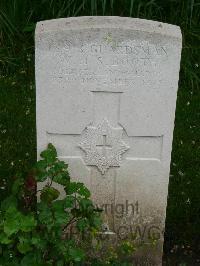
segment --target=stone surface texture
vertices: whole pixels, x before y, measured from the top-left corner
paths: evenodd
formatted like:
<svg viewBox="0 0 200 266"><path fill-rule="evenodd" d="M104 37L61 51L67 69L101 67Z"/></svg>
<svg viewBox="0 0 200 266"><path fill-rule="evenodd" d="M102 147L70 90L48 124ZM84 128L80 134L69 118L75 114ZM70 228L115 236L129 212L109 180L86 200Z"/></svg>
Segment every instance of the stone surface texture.
<svg viewBox="0 0 200 266"><path fill-rule="evenodd" d="M37 22L36 33L36 51L35 55L37 110L37 145L38 155L46 146L50 142L54 144L58 151L59 158L67 162L72 178L85 183L92 192L92 196L95 202L105 210L104 218L110 229L115 232L120 239L127 237L135 237L136 241L145 240L150 242L153 238L158 240L156 248L149 244L135 255L135 260L138 265L161 265L162 255L163 232L165 221L172 142L182 40L179 27L154 21L119 17L76 17Z"/></svg>

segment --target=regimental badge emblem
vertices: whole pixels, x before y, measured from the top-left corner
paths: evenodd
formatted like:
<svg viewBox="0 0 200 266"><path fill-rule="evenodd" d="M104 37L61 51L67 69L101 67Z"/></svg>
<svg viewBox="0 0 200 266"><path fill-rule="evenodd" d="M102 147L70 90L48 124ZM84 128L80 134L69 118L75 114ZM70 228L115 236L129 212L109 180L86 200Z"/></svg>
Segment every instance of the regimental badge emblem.
<svg viewBox="0 0 200 266"><path fill-rule="evenodd" d="M81 140L80 147L85 153L84 162L85 160L86 165L92 166L96 166L103 176L107 170L111 167L119 167L121 163L122 158L122 154L126 152L130 147L122 140L123 130L122 126L116 128L111 126L107 119L104 120L96 126L87 126L82 135Z"/></svg>

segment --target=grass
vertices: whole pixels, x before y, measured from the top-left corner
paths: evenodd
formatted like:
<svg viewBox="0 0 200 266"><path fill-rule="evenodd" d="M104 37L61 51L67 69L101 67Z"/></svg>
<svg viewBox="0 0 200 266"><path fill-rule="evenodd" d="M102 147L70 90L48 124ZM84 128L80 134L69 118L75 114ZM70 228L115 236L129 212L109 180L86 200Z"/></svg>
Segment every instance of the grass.
<svg viewBox="0 0 200 266"><path fill-rule="evenodd" d="M166 227L165 254L177 251L199 256L200 250L200 170L200 97L199 79L200 65L199 59L200 39L200 3L194 0L109 0L44 0L40 1L20 0L1 0L0 7L0 121L0 178L1 198L5 195L6 189L12 181L13 176L19 171L25 171L36 161L35 98L34 75L34 30L36 22L42 20L62 17L92 15L112 15L136 17L160 21L181 26L183 37L183 46L180 77L173 146Z"/></svg>

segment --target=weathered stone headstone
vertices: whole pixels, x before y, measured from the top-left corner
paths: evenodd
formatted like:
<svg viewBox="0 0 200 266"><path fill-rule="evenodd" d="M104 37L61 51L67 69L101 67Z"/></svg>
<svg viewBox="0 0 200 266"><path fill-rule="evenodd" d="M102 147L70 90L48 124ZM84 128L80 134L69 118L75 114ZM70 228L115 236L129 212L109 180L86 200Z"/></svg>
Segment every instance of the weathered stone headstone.
<svg viewBox="0 0 200 266"><path fill-rule="evenodd" d="M127 237L133 237L138 241L143 240L151 242L157 240L156 248L147 243L136 255L135 260L141 265L161 265L163 236L167 199L170 163L177 89L181 51L181 33L179 27L154 21L117 17L79 17L38 22L36 30L36 67L37 113L37 140L38 154L50 142L56 146L60 158L68 163L71 175L75 179L85 183L92 192L92 196L95 202L104 209L104 219L109 229L115 232L120 239Z"/></svg>

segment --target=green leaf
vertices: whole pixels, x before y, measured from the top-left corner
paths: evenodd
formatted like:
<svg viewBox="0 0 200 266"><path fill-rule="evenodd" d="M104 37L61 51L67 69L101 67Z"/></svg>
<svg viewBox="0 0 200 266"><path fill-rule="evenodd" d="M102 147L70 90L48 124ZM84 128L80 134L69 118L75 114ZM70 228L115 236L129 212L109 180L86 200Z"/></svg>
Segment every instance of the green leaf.
<svg viewBox="0 0 200 266"><path fill-rule="evenodd" d="M18 194L20 189L24 183L24 180L21 178L17 178L13 184L12 187L12 195L17 195Z"/></svg>
<svg viewBox="0 0 200 266"><path fill-rule="evenodd" d="M90 191L83 185L85 184L81 184L81 185L78 191L79 195L86 196L84 197L89 198L91 195Z"/></svg>
<svg viewBox="0 0 200 266"><path fill-rule="evenodd" d="M75 201L75 200L74 196L70 195L68 197L67 195L65 199L64 200L65 204L65 208L70 208L74 207Z"/></svg>
<svg viewBox="0 0 200 266"><path fill-rule="evenodd" d="M53 202L52 201L52 206L53 210L57 211L58 210L64 210L65 208L65 200L57 200Z"/></svg>
<svg viewBox="0 0 200 266"><path fill-rule="evenodd" d="M48 165L46 161L45 160L41 160L37 162L36 165L36 179L38 182L42 182L46 180L48 176L47 171L46 169Z"/></svg>
<svg viewBox="0 0 200 266"><path fill-rule="evenodd" d="M68 166L64 161L61 161L59 160L55 162L53 166L52 171L54 171L54 173L61 172L67 172Z"/></svg>
<svg viewBox="0 0 200 266"><path fill-rule="evenodd" d="M3 244L7 245L11 243L12 243L12 239L9 239L7 235L3 232L1 232L0 235L0 243Z"/></svg>
<svg viewBox="0 0 200 266"><path fill-rule="evenodd" d="M42 189L40 197L41 201L48 203L52 203L51 202L59 197L60 193L58 190L53 187L47 186L46 186Z"/></svg>
<svg viewBox="0 0 200 266"><path fill-rule="evenodd" d="M91 200L85 198L81 198L80 200L79 198L79 205L81 210L83 211L92 212L94 210L94 206Z"/></svg>
<svg viewBox="0 0 200 266"><path fill-rule="evenodd" d="M26 216L24 215L21 220L21 230L24 232L28 232L33 230L37 224L37 223L33 215L26 215Z"/></svg>
<svg viewBox="0 0 200 266"><path fill-rule="evenodd" d="M18 212L16 208L12 206L10 207L9 207L5 214L4 231L6 234L7 235L9 236L19 231L20 230L20 226L21 218L22 216L20 212Z"/></svg>
<svg viewBox="0 0 200 266"><path fill-rule="evenodd" d="M45 171L48 165L46 161L44 160L39 160L36 164L36 168L41 171Z"/></svg>
<svg viewBox="0 0 200 266"><path fill-rule="evenodd" d="M19 221L15 220L11 221L11 220L9 221L5 221L4 226L4 231L6 234L6 235L10 236L15 233L16 233L20 230Z"/></svg>
<svg viewBox="0 0 200 266"><path fill-rule="evenodd" d="M90 226L95 227L93 228L99 229L100 228L102 224L102 220L100 216L96 215L94 215L91 217L90 215L89 220Z"/></svg>
<svg viewBox="0 0 200 266"><path fill-rule="evenodd" d="M5 211L8 210L9 207L15 207L16 210L17 204L17 200L15 196L11 195L9 196L1 202L1 210Z"/></svg>
<svg viewBox="0 0 200 266"><path fill-rule="evenodd" d="M69 214L67 213L63 210L64 211L58 211L54 212L54 219L55 217L54 223L56 226L60 226L66 224L69 220Z"/></svg>
<svg viewBox="0 0 200 266"><path fill-rule="evenodd" d="M83 251L83 250L76 248L70 247L69 252L70 257L71 255L72 260L76 262L80 262L84 259L85 255Z"/></svg>
<svg viewBox="0 0 200 266"><path fill-rule="evenodd" d="M43 239L42 240L40 236L36 234L36 235L32 237L30 241L32 245L36 246L38 250L39 249L44 249L46 246L47 242Z"/></svg>
<svg viewBox="0 0 200 266"><path fill-rule="evenodd" d="M85 218L81 218L83 219L78 220L76 224L76 225L80 232L81 231L82 232L88 228L89 224L87 219Z"/></svg>
<svg viewBox="0 0 200 266"><path fill-rule="evenodd" d="M70 182L66 188L65 186L65 190L68 195L69 195L73 194L77 192L80 186L81 185L78 185L82 183Z"/></svg>
<svg viewBox="0 0 200 266"><path fill-rule="evenodd" d="M17 248L20 253L24 254L32 250L32 248L30 244L27 239L23 238L21 238L20 241L21 242L17 244Z"/></svg>
<svg viewBox="0 0 200 266"><path fill-rule="evenodd" d="M36 222L33 216L31 215L24 215L18 211L15 207L11 206L12 207L9 207L5 214L4 230L5 234L9 236L16 233L20 230L24 231L22 232L27 232L32 230L36 225Z"/></svg>
<svg viewBox="0 0 200 266"><path fill-rule="evenodd" d="M71 211L71 214L75 217L81 217L82 215L82 214L81 210L77 208L73 208Z"/></svg>
<svg viewBox="0 0 200 266"><path fill-rule="evenodd" d="M58 260L60 261L57 261L56 265L57 263L57 266L64 266L65 265L63 260Z"/></svg>
<svg viewBox="0 0 200 266"><path fill-rule="evenodd" d="M58 226L66 224L69 220L69 214L70 213L66 212L65 201L63 200L58 200L52 203L52 208L54 215L54 224L56 225L60 225Z"/></svg>
<svg viewBox="0 0 200 266"><path fill-rule="evenodd" d="M71 194L78 193L80 195L88 198L91 195L89 190L85 187L83 183L77 182L70 182L66 188L65 186L65 189L66 193L70 195Z"/></svg>
<svg viewBox="0 0 200 266"><path fill-rule="evenodd" d="M62 172L57 174L53 177L53 181L58 183L59 184L64 185L62 186L67 186L69 183L69 174L64 172Z"/></svg>
<svg viewBox="0 0 200 266"><path fill-rule="evenodd" d="M43 224L51 224L49 225L53 224L53 217L52 212L48 205L44 202L39 202L37 206L38 206L38 215L39 221Z"/></svg>
<svg viewBox="0 0 200 266"><path fill-rule="evenodd" d="M38 266L35 264L37 263L33 261L33 257L32 254L28 254L26 255L22 258L20 266Z"/></svg>
<svg viewBox="0 0 200 266"><path fill-rule="evenodd" d="M36 235L37 236L33 236L31 239L31 244L36 245L37 246L40 242L41 241L40 237Z"/></svg>
<svg viewBox="0 0 200 266"><path fill-rule="evenodd" d="M42 254L36 249L37 250L33 250L33 251L26 254L24 256L21 261L21 262L20 266L45 266L47 265L43 258L42 259Z"/></svg>
<svg viewBox="0 0 200 266"><path fill-rule="evenodd" d="M42 152L41 152L40 156L49 164L51 164L55 162L57 158L57 152L54 146L50 143L49 142L47 149Z"/></svg>

